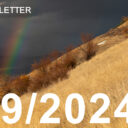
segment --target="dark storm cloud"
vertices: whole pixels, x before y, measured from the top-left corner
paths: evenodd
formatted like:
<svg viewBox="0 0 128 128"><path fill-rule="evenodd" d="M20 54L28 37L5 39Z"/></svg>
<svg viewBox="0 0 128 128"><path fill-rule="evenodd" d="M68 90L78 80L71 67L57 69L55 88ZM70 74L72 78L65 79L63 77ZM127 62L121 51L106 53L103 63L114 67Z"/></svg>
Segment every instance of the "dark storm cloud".
<svg viewBox="0 0 128 128"><path fill-rule="evenodd" d="M36 9L34 10L36 15L35 16L31 18L30 32L28 38L27 38L29 41L32 36L39 38L34 38L30 41L25 44L29 47L24 48L22 53L30 54L32 53L35 55L41 55L44 53L46 53L52 49L62 49L66 46L71 43L77 44L80 43L80 33L83 32L89 32L95 34L99 34L104 32L115 25L120 22L121 15L122 16L127 15L128 10L127 6L128 2L127 0L121 1L120 2L108 0L77 0L61 0L63 1L57 0L42 0L38 2L35 2L35 5ZM29 50L30 52L27 51Z"/></svg>
<svg viewBox="0 0 128 128"><path fill-rule="evenodd" d="M21 19L28 18L29 18L29 24L24 38L24 42L21 47L19 61L18 59L17 65L22 65L22 67L30 67L27 65L32 63L33 59L20 59L24 57L22 56L30 57L37 56L41 56L55 49L63 50L65 47L71 44L77 45L80 44L80 33L83 32L87 32L92 33L96 35L98 35L105 32L110 28L114 27L115 26L120 22L120 17L128 15L128 10L127 6L128 4L128 0L72 0L0 0L0 3L4 2L3 6L31 6L32 8L32 15L29 17L22 17L23 18ZM15 30L15 26L18 18L22 18L17 16L6 17L8 16L0 16L0 54L4 53L5 46L7 41Z"/></svg>

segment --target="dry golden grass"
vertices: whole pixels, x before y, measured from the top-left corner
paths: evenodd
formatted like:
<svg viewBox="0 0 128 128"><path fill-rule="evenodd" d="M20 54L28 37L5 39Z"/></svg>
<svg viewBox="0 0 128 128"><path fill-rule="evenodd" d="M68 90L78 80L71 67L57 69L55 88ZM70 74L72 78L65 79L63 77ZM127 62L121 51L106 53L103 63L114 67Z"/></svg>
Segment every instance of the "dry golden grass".
<svg viewBox="0 0 128 128"><path fill-rule="evenodd" d="M127 128L126 120L125 118L119 119L113 117L113 114L116 108L119 104L128 91L128 40L126 40L126 41L120 44L114 46L110 48L104 52L96 56L89 61L83 63L77 67L69 73L70 77L56 84L38 92L38 96L34 110L34 112L32 118L31 125L25 125L25 121L28 110L29 105L31 96L31 93L26 94L21 97L22 102L23 106L23 111L22 116L20 120L17 124L13 125L8 125L4 123L3 122L1 118L0 119L0 127L3 128ZM84 120L79 124L77 125L73 125L69 123L66 119L64 111L65 109L65 101L68 95L75 92L76 93L80 93L84 98L86 106L86 112ZM91 117L97 110L102 105L102 101L99 101L95 104L90 103L90 98L91 100L92 95L99 92L102 93L106 93L109 97L111 101L111 104L108 110L104 113L103 117L110 117L111 119L111 124L90 124L89 122ZM60 98L61 102L59 109L51 116L54 117L60 117L61 119L61 124L57 125L58 124L39 124L40 119L44 112L45 112L51 107L52 103L51 99L45 104L40 103L41 96L49 92L57 94ZM77 107L76 102L74 102L73 107L73 115L77 117ZM6 113L2 111L2 109L0 106L0 116L5 115L6 115ZM12 106L13 102L8 103Z"/></svg>

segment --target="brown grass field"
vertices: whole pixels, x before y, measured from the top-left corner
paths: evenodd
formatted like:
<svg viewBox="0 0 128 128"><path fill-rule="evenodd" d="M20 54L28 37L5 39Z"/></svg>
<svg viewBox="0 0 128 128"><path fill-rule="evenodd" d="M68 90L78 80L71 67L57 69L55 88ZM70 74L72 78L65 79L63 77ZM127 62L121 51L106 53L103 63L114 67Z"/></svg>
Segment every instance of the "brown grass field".
<svg viewBox="0 0 128 128"><path fill-rule="evenodd" d="M94 39L95 43L107 40L107 44L99 47L99 51L96 56L91 59L80 64L75 68L69 71L69 76L68 78L53 84L47 88L37 91L38 95L35 106L30 125L25 125L27 114L32 93L29 92L21 96L21 99L23 107L22 116L19 122L13 125L8 125L3 122L1 116L9 115L3 111L1 106L0 109L0 127L3 128L127 128L128 126L126 123L126 118L114 118L114 112L117 107L121 101L128 92L128 40L125 34L125 38L118 35L113 37L102 35ZM72 93L78 93L82 95L85 101L86 109L84 120L79 124L75 125L68 122L65 115L65 103L67 96ZM93 115L102 105L102 100L100 100L95 104L90 102L91 97L96 93L104 93L108 95L111 101L110 105L108 109L101 117L110 117L112 123L108 124L89 124L90 120ZM54 93L58 95L61 101L60 106L57 110L51 117L61 117L61 124L41 124L39 123L42 116L53 104L52 100L48 100L48 102L44 104L40 102L41 97L47 93ZM73 116L76 117L78 113L78 106L76 101L74 101L72 106L73 108ZM29 74L32 78L37 73L33 72ZM8 105L12 106L15 104L11 100ZM128 27L128 22L122 25ZM10 114L10 118L14 116L14 114Z"/></svg>

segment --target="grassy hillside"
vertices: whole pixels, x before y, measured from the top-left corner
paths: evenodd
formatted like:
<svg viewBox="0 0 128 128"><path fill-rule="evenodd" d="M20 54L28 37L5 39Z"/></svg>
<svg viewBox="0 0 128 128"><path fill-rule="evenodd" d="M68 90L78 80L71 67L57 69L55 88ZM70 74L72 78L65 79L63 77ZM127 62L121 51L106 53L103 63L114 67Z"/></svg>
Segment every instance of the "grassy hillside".
<svg viewBox="0 0 128 128"><path fill-rule="evenodd" d="M82 127L91 128L127 128L126 122L126 118L118 119L113 117L114 112L116 108L128 91L128 57L128 20L126 22L102 35L95 38L89 42L84 44L68 52L62 56L52 61L48 58L39 63L34 65L37 68L27 75L22 75L19 77L13 78L9 78L5 76L0 76L0 101L5 94L10 93L15 93L21 97L23 107L23 111L22 116L20 120L17 124L13 125L8 125L3 122L0 117L0 127L5 128L67 128L84 128ZM67 96L72 93L80 93L84 97L86 108L86 112L84 120L78 125L73 125L67 121L65 114L65 103ZM52 125L48 124L47 125L39 124L40 119L45 112L52 106L53 102L54 101L50 100L46 104L40 103L41 96L47 93L53 93L57 94L60 98L61 103L59 108L51 117L61 117L61 124L57 125L57 124ZM102 117L111 117L111 124L96 124L98 125L90 124L89 122L94 113L102 106L103 102L104 101L100 100L96 104L90 103L90 98L96 93L104 93L108 95L111 101L111 104L109 108ZM25 121L26 119L30 101L32 93L29 91L38 91L38 96L34 110L31 123L30 125L25 125ZM74 99L73 106L73 116L76 117L78 112L77 103ZM0 116L1 116L6 114L0 105ZM12 106L15 104L11 100L8 105ZM59 54L55 52L55 53L51 55L55 57ZM13 113L10 117L14 117ZM92 55L94 56L92 59Z"/></svg>
<svg viewBox="0 0 128 128"><path fill-rule="evenodd" d="M125 41L124 41L120 44L114 46L108 49L104 52L96 56L89 61L81 64L74 69L75 70L70 71L70 76L69 78L51 86L44 90L40 90L38 93L38 96L31 123L31 125L23 125L25 124L26 114L28 110L28 105L30 101L31 95L31 93L26 94L21 97L23 105L23 112L21 120L16 124L14 125L9 125L5 124L0 118L0 124L2 128L18 128L22 127L27 128L77 128L84 128L82 127L91 128L98 128L96 127L105 128L127 128L126 119L117 119L113 117L113 114L115 109L126 94L128 91L128 51L128 40L127 40ZM69 123L66 119L64 112L64 109L65 101L67 97L70 93L80 93L84 98L86 106L86 113L83 122L77 125L73 125ZM41 104L40 101L42 95L49 92L54 93L58 95L59 96L61 100L61 104L59 108L52 117L60 117L61 119L61 124L59 125L51 125L49 124L45 125L39 124L40 119L44 112L48 110L52 104L52 101L50 100L45 104ZM111 103L111 104L108 110L104 113L103 117L110 117L111 119L111 124L99 124L95 125L89 124L90 117L93 115L102 104L100 100L95 104L90 103L90 100L93 94L97 93L100 92L105 93L110 97ZM73 116L77 116L77 104L74 100L73 107ZM7 114L2 111L2 108L0 108L0 115L5 115ZM13 102L8 103L12 106Z"/></svg>

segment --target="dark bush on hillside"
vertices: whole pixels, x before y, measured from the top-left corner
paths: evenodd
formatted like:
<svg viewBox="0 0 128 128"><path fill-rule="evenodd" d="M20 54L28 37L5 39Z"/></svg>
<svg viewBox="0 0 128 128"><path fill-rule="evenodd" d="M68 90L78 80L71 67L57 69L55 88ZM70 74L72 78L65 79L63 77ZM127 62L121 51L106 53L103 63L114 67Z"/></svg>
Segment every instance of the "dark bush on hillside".
<svg viewBox="0 0 128 128"><path fill-rule="evenodd" d="M51 58L47 57L45 57L41 60L39 60L41 61L37 63L36 61L33 65L32 63L32 70L39 69L43 72L46 72L48 66L51 62Z"/></svg>
<svg viewBox="0 0 128 128"><path fill-rule="evenodd" d="M42 60L40 65L40 62L38 67L38 64L36 64L38 68L39 69L43 68L43 70L39 70L37 74L37 75L34 76L31 80L30 86L29 86L28 90L31 91L36 91L40 89L41 88L45 88L49 86L51 84L58 81L59 80L60 80L64 79L68 77L68 71L75 67L76 66L76 62L75 55L74 55L70 52L72 49L73 48L69 47L66 49L66 53L63 57L59 58L60 55L59 52L55 52L51 54L49 54L48 58L47 56L48 60L54 60L56 57L56 62L51 63L52 61L49 63L44 63L47 62L47 58L44 62L44 60ZM41 64L41 68L40 66ZM60 59L57 59L58 58Z"/></svg>
<svg viewBox="0 0 128 128"><path fill-rule="evenodd" d="M68 71L66 67L64 67L64 65L60 63L55 63L57 64L53 65L50 67L49 68L45 73L39 70L37 75L34 76L31 80L30 87L29 85L28 91L36 91L42 88L46 88L47 87L51 84L58 81L59 80L61 80L67 77L67 73Z"/></svg>
<svg viewBox="0 0 128 128"><path fill-rule="evenodd" d="M36 91L42 88L44 88L50 84L49 77L48 79L48 74L44 73L43 72L39 70L38 73L39 74L37 74L33 77L31 79L30 86L28 87L28 91Z"/></svg>
<svg viewBox="0 0 128 128"><path fill-rule="evenodd" d="M7 83L9 79L10 78L6 75L0 74L0 86L5 86Z"/></svg>
<svg viewBox="0 0 128 128"><path fill-rule="evenodd" d="M72 45L68 47L67 47L65 56L63 57L62 64L69 70L75 68L77 64L76 57L75 53L72 53L72 51L74 48Z"/></svg>
<svg viewBox="0 0 128 128"><path fill-rule="evenodd" d="M68 74L67 74L69 70L66 66L61 63L58 62L55 67L55 69L54 67L52 71L51 69L52 78L54 82L57 82L58 80L62 80L68 77Z"/></svg>
<svg viewBox="0 0 128 128"><path fill-rule="evenodd" d="M0 86L5 86L9 83L11 82L9 81L12 81L14 77L15 76L11 76L4 74L0 74Z"/></svg>
<svg viewBox="0 0 128 128"><path fill-rule="evenodd" d="M9 92L14 93L20 96L21 95L25 93L26 91L27 93L27 89L29 85L29 83L30 81L28 76L24 75L17 77L8 84L7 87L9 90Z"/></svg>
<svg viewBox="0 0 128 128"><path fill-rule="evenodd" d="M55 50L49 54L48 57L49 58L53 61L60 57L62 54L62 53L56 50Z"/></svg>
<svg viewBox="0 0 128 128"><path fill-rule="evenodd" d="M87 34L82 33L81 36L81 40L83 44L84 44L92 40L93 38L92 34L87 33Z"/></svg>
<svg viewBox="0 0 128 128"><path fill-rule="evenodd" d="M86 58L87 60L91 59L94 55L95 56L97 49L96 43L95 45L93 42L94 41L91 41L87 43L87 48L86 55L87 53Z"/></svg>
<svg viewBox="0 0 128 128"><path fill-rule="evenodd" d="M60 52L56 50L50 53L50 54L45 57L44 57L38 62L34 62L36 63L32 64L32 70L39 69L44 72L48 71L47 70L47 67L55 60L61 56L61 52Z"/></svg>
<svg viewBox="0 0 128 128"><path fill-rule="evenodd" d="M123 27L122 32L121 30L121 34L125 36L127 39L128 35L128 27Z"/></svg>
<svg viewBox="0 0 128 128"><path fill-rule="evenodd" d="M69 45L65 50L65 54L66 54L72 51L75 47L73 45Z"/></svg>
<svg viewBox="0 0 128 128"><path fill-rule="evenodd" d="M83 47L84 46L80 46L80 50L84 53L84 59L87 60L91 59L96 53L97 49L97 47L93 42L92 40L93 38L92 34L86 34L82 33L81 36L81 40L83 44L84 42L85 46Z"/></svg>
<svg viewBox="0 0 128 128"><path fill-rule="evenodd" d="M71 53L67 53L64 57L62 62L63 66L64 67L68 69L69 70L76 67L77 62L76 61L75 56Z"/></svg>
<svg viewBox="0 0 128 128"><path fill-rule="evenodd" d="M9 93L9 88L7 86L3 86L1 87L0 88L0 105L2 100L2 99L5 95Z"/></svg>

